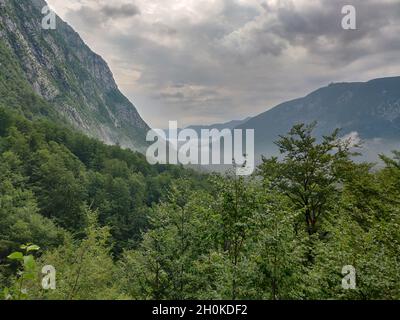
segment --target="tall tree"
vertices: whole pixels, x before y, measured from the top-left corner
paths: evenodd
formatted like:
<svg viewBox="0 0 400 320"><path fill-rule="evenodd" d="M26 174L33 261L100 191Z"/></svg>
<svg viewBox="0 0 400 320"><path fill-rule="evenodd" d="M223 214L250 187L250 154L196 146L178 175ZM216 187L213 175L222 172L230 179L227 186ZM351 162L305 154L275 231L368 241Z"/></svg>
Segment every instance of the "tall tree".
<svg viewBox="0 0 400 320"><path fill-rule="evenodd" d="M284 159L280 162L276 156L270 159L263 158L263 162L259 169L259 173L266 179L270 181L272 187L288 197L292 203L294 208L303 212L305 224L310 236L317 232L321 218L328 208L332 200L339 195L340 184L343 180L345 171L351 162L350 141L343 141L338 138L339 130L334 131L331 135L323 137L322 142L318 142L312 134L317 123L309 125L300 124L293 127L287 136L282 136L276 143Z"/></svg>

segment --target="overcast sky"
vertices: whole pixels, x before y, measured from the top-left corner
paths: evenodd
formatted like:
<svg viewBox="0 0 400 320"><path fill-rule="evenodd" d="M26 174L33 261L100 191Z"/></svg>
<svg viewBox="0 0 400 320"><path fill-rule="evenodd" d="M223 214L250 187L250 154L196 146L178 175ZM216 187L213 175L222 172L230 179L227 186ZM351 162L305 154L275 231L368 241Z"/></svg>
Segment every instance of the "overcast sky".
<svg viewBox="0 0 400 320"><path fill-rule="evenodd" d="M167 128L168 120L178 120L180 126L192 124L207 124L254 116L284 101L306 95L311 91L332 82L351 81L364 81L374 78L400 75L400 0L162 0L47 0L61 17L74 27L91 48L108 62L121 89L135 105L145 120L153 127ZM350 3L357 8L357 30L342 30L342 6Z"/></svg>

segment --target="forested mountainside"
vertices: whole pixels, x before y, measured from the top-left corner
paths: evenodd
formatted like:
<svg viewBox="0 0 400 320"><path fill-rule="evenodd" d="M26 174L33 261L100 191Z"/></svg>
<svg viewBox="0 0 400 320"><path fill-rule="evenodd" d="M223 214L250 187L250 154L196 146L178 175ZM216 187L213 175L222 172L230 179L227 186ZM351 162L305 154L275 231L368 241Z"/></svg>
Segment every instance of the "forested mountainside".
<svg viewBox="0 0 400 320"><path fill-rule="evenodd" d="M99 139L108 144L116 144L136 150L143 150L146 144L145 140L146 134L149 129L138 113L134 106L118 89L107 63L99 56L90 50L77 33L67 24L57 17L55 30L48 30L42 29L42 20L44 16L41 11L46 4L44 0L23 1L15 0L0 0L0 103L8 107L18 108L24 111L26 115L53 115L52 119L57 117L88 135Z"/></svg>
<svg viewBox="0 0 400 320"><path fill-rule="evenodd" d="M107 145L44 120L31 121L2 107L0 113L0 281L1 297L8 300L33 299L345 299L400 299L398 264L400 259L400 153L395 153L393 158L383 157L386 167L375 171L371 164L353 164L347 143L337 140L337 134L328 135L321 144L313 137L313 128L302 125L296 126L278 142L283 156L281 160L266 157L253 178L214 175L206 176L177 167L148 165L143 156L116 146ZM56 290L44 290L41 285L42 266L53 266L57 273ZM344 266L355 268L357 276L355 290L347 290L342 284Z"/></svg>
<svg viewBox="0 0 400 320"><path fill-rule="evenodd" d="M259 154L277 154L278 150L273 143L282 134L286 132L294 125L300 123L310 123L317 121L316 135L320 136L328 134L337 128L341 128L341 135L351 135L365 142L365 150L370 155L369 159L376 160L379 152L389 152L393 148L400 148L400 77L375 79L367 82L345 83L335 83L315 91L303 98L283 103L253 118L236 128L241 129L255 129L256 149Z"/></svg>
<svg viewBox="0 0 400 320"><path fill-rule="evenodd" d="M209 125L195 125L187 127L187 129L191 129L195 130L201 137L201 130L209 130L216 129L222 131L220 130L228 129L232 130L239 126L240 125L245 123L251 119L249 116L248 118L241 120L235 120L224 123L221 123Z"/></svg>
<svg viewBox="0 0 400 320"><path fill-rule="evenodd" d="M275 140L280 157L265 156L252 177L237 177L234 173L205 175L179 166L150 165L142 154L123 148L142 149L147 128L134 108L119 91L107 66L102 59L91 52L74 31L59 19L56 31L40 30L42 0L23 1L0 0L0 299L10 300L165 299L299 299L400 299L400 151L379 156L384 164L380 169L369 163L356 162L352 141L339 138L355 128L366 137L396 138L398 122L398 79L377 80L368 84L336 85L317 91L302 101L298 100L270 111L274 116L257 123L257 117L248 121L257 131L266 132L262 139ZM43 267L56 271L54 289L43 287ZM320 126L289 123L322 119L322 128L333 130L321 136ZM346 115L353 122L344 127ZM344 132L335 131L336 125L345 128ZM348 282L349 269L354 277Z"/></svg>
<svg viewBox="0 0 400 320"><path fill-rule="evenodd" d="M16 218L22 218L24 213L39 213L44 217L37 221L25 220L20 227L27 228L28 236L19 234L19 230L13 230L12 212L6 210L7 206L2 201L2 222L10 231L1 237L2 249L0 253L2 259L11 247L17 248L20 241L24 242L32 235L31 241L49 245L47 239L57 234L50 229L47 236L45 228L48 224L42 222L51 219L60 227L77 234L82 233L85 222L85 206L89 206L94 210L102 208L101 223L112 226L117 251L133 246L141 236L140 232L146 228L147 215L151 206L167 196L166 191L174 179L185 177L193 177L193 182L201 185L201 175L177 166L153 166L148 164L144 156L115 146L107 146L96 140L57 125L46 120L31 121L1 108L0 113L0 122L2 171L1 176L2 196L12 195L14 191L21 192L18 203L11 201L9 205L15 205L22 210ZM36 238L37 227L44 232Z"/></svg>

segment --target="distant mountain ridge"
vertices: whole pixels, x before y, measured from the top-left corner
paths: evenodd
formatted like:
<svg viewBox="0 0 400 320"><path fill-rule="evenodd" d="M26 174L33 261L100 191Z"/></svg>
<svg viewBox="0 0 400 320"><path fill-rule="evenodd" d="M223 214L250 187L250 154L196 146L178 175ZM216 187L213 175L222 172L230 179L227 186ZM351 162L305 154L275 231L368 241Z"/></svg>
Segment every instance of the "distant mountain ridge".
<svg viewBox="0 0 400 320"><path fill-rule="evenodd" d="M0 68L3 75L0 82L0 90L7 90L0 98L0 103L9 107L16 107L9 100L9 96L17 96L26 95L32 97L24 100L24 106L29 99L40 100L43 105L47 104L45 115L54 113L63 118L71 125L88 135L99 139L108 144L116 144L136 150L143 150L146 145L145 137L149 127L140 116L135 107L120 91L106 62L89 48L72 28L58 17L56 30L42 30L41 22L43 18L41 11L46 4L44 0L21 1L17 0L0 0L0 55L1 61ZM38 97L29 92L28 85ZM23 111L35 113L22 106ZM22 95L20 87L25 87ZM9 82L14 80L14 85Z"/></svg>
<svg viewBox="0 0 400 320"><path fill-rule="evenodd" d="M395 147L400 147L400 77L392 77L372 80L367 82L343 83L335 83L317 90L302 98L283 103L263 113L236 127L240 129L255 129L256 149L258 154L275 154L277 150L273 143L282 135L287 133L294 124L318 121L318 126L315 133L318 137L329 133L337 128L341 128L341 135L346 136L351 134L366 142L366 153L369 148L377 148L376 152L386 152Z"/></svg>
<svg viewBox="0 0 400 320"><path fill-rule="evenodd" d="M219 130L228 129L232 130L244 123L248 122L251 118L252 117L247 117L246 119L240 120L234 120L224 123L220 123L209 125L193 125L186 128L188 129L192 129L201 134L201 130L204 129L208 130L215 129Z"/></svg>

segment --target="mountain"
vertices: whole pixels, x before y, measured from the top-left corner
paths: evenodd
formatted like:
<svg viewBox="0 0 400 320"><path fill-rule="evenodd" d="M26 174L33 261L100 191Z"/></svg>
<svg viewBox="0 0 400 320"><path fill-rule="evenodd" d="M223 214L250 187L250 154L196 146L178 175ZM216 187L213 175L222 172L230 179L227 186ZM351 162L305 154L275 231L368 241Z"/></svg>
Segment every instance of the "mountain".
<svg viewBox="0 0 400 320"><path fill-rule="evenodd" d="M199 137L201 137L202 130L209 130L216 129L220 131L224 130L225 129L232 130L239 126L240 125L251 119L251 117L247 118L243 120L233 120L225 123L221 123L209 125L193 125L183 128L184 129L180 128L179 127L178 132L180 132L185 129L190 129L195 130ZM167 137L169 137L169 128L165 129L162 129Z"/></svg>
<svg viewBox="0 0 400 320"><path fill-rule="evenodd" d="M250 117L247 118L243 120L235 120L228 122L209 125L195 125L187 127L187 129L192 129L196 131L200 136L202 128L203 129L207 130L216 129L218 130L229 129L231 130L247 122L252 118Z"/></svg>
<svg viewBox="0 0 400 320"><path fill-rule="evenodd" d="M315 91L305 97L283 103L253 118L236 128L241 129L254 129L255 133L257 154L277 154L277 149L273 143L282 135L287 133L294 124L317 121L316 136L330 133L337 128L341 129L341 136L352 136L364 142L364 156L378 152L387 152L400 147L400 77L373 79L368 82L344 83L335 83Z"/></svg>
<svg viewBox="0 0 400 320"><path fill-rule="evenodd" d="M42 29L42 20L44 16L41 12L46 3L44 0L0 0L0 105L20 110L27 117L44 116L64 122L90 136L99 139L108 144L116 144L136 150L143 150L146 144L145 137L149 128L140 116L135 107L120 91L106 62L89 48L75 31L57 16L55 31Z"/></svg>

